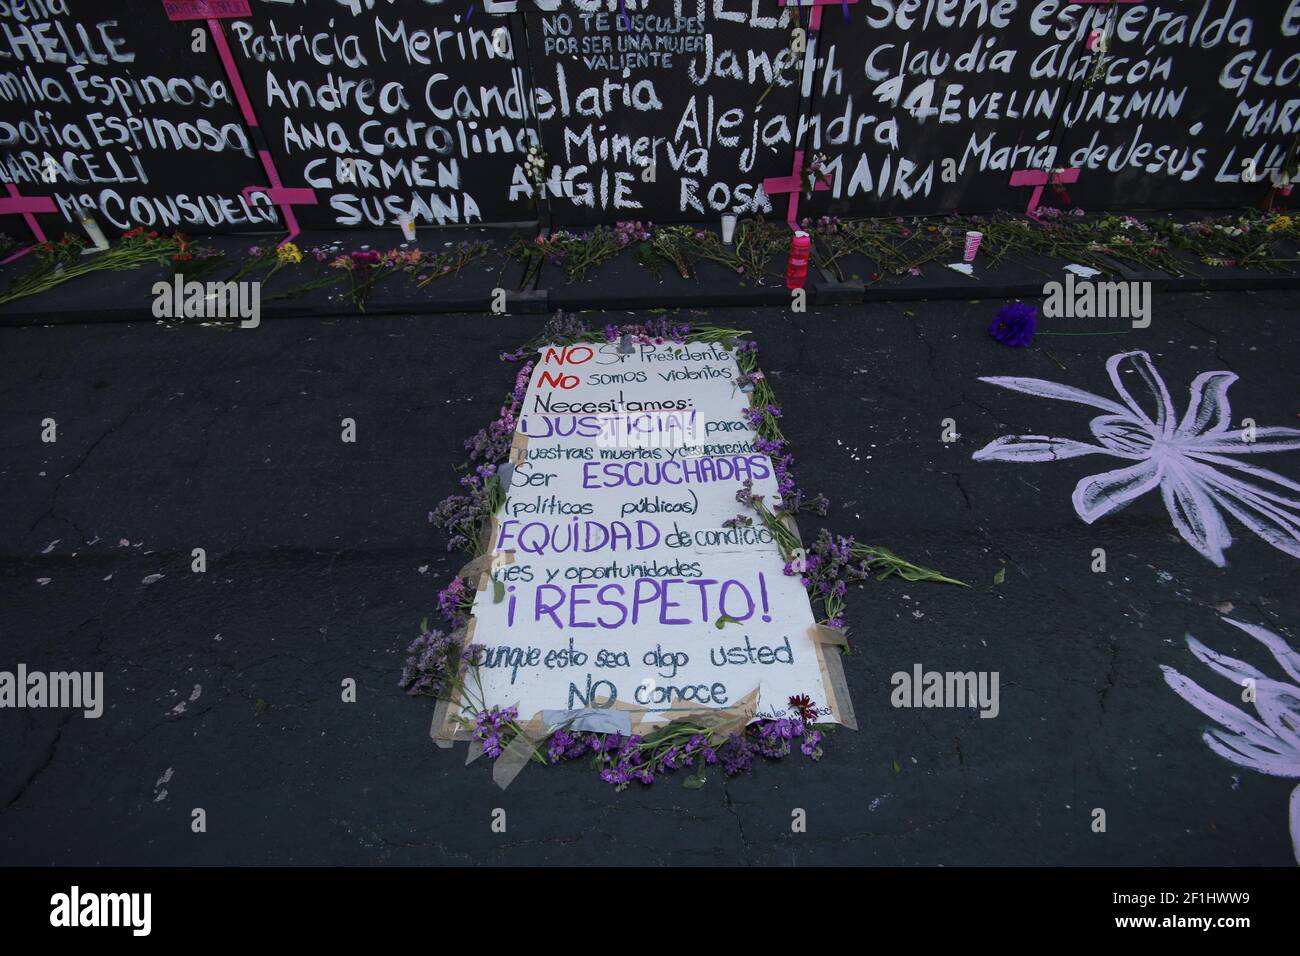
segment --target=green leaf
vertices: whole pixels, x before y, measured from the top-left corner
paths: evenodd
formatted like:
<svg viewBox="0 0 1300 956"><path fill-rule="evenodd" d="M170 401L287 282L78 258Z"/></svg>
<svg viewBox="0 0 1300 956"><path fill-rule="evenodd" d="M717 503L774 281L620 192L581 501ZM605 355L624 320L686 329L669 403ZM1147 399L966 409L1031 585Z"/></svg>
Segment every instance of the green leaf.
<svg viewBox="0 0 1300 956"><path fill-rule="evenodd" d="M892 762L892 766L893 770L896 774L901 773L901 766L897 760Z"/></svg>
<svg viewBox="0 0 1300 956"><path fill-rule="evenodd" d="M427 632L428 628L427 623L427 617L421 620L420 629L422 633Z"/></svg>
<svg viewBox="0 0 1300 956"><path fill-rule="evenodd" d="M1005 565L994 574L993 581L994 585L1000 585L1005 581L1006 573Z"/></svg>
<svg viewBox="0 0 1300 956"><path fill-rule="evenodd" d="M687 789L700 789L707 783L705 758L701 755L697 763L696 770L683 781L683 787Z"/></svg>
<svg viewBox="0 0 1300 956"><path fill-rule="evenodd" d="M504 599L506 592L505 585L494 577L492 581L493 587L493 603L500 603Z"/></svg>
<svg viewBox="0 0 1300 956"><path fill-rule="evenodd" d="M734 623L738 624L741 623L738 619L724 614L719 616L715 623L715 627L721 631L727 623Z"/></svg>

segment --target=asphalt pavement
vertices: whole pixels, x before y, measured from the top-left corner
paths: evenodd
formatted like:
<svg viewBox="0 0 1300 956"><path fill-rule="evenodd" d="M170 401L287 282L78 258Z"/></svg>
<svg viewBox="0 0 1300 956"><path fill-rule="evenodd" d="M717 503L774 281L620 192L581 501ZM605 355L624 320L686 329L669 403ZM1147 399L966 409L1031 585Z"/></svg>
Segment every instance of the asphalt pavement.
<svg viewBox="0 0 1300 956"><path fill-rule="evenodd" d="M1181 413L1198 373L1225 369L1241 376L1228 393L1232 425L1300 427L1293 292L1163 293L1148 328L1038 337L1036 348L1007 349L985 334L998 302L893 302L792 312L776 307L681 311L680 318L751 329L781 404L803 486L833 499L825 525L971 583L968 589L890 579L852 590L847 607L857 652L844 661L861 729L833 733L819 763L797 756L689 791L671 779L617 793L584 764L529 769L503 793L485 765L430 743L431 703L409 698L396 686L405 647L464 556L449 553L425 515L456 487L463 440L494 418L515 372L497 356L534 336L545 316L428 315L274 319L255 329L142 322L0 328L0 668L104 671L105 713L97 720L66 710L0 709L0 862L13 865L466 864L1288 865L1296 862L1286 821L1293 781L1229 763L1201 740L1209 721L1169 688L1159 667L1167 664L1232 701L1239 691L1191 655L1183 635L1286 679L1262 645L1222 618L1265 626L1300 648L1300 564L1232 518L1226 567L1218 567L1180 537L1157 490L1087 525L1070 500L1079 479L1126 464L1102 455L1039 462L973 461L973 453L1000 436L1026 434L1086 440L1097 409L982 383L982 375L1045 378L1119 401L1105 365L1118 352L1147 351ZM890 674L923 669L999 672L1000 713L892 707ZM1249 462L1300 481L1300 451L1252 454ZM647 316L620 312L584 314L595 326ZM340 442L341 419L355 419L357 442ZM807 832L790 831L794 809L806 810ZM342 701L344 679L357 681L357 702ZM494 809L506 809L506 833L493 832ZM205 549L206 572L191 571L194 549ZM206 833L192 832L195 808L205 811ZM41 441L53 418L58 441Z"/></svg>

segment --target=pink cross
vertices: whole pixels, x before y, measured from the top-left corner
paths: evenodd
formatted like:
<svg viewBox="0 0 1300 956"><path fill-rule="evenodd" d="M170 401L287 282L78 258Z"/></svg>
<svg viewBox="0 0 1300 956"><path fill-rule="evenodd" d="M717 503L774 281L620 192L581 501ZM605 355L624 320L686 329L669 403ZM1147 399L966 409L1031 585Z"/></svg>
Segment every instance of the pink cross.
<svg viewBox="0 0 1300 956"><path fill-rule="evenodd" d="M163 0L165 12L170 21L183 21L199 19L246 17L252 16L248 0Z"/></svg>
<svg viewBox="0 0 1300 956"><path fill-rule="evenodd" d="M1038 219L1037 207L1045 186L1049 184L1072 184L1078 180L1081 170L1077 166L1049 173L1041 170L1027 169L1013 172L1009 182L1010 186L1034 186L1026 211L1027 217Z"/></svg>
<svg viewBox="0 0 1300 956"><path fill-rule="evenodd" d="M267 174L269 186L248 186L241 191L246 200L253 193L263 192L272 203L279 207L289 232L279 245L289 243L300 234L300 228L292 207L296 205L315 205L317 200L314 190L307 187L285 187L282 183L273 158L268 149L259 148L258 155ZM208 19L207 23L226 73L245 121L260 136L260 126L226 40L220 19Z"/></svg>
<svg viewBox="0 0 1300 956"><path fill-rule="evenodd" d="M34 213L52 213L57 211L56 202L49 196L22 196L17 186L11 183L5 185L10 199L0 199L0 214L21 214L39 243L47 242L47 238L35 217ZM0 264L15 260L33 250L35 245L24 248L2 260Z"/></svg>
<svg viewBox="0 0 1300 956"><path fill-rule="evenodd" d="M811 6L809 28L814 31L819 29L821 21L822 8L826 6L833 6L842 7L848 4L856 4L858 0L798 0L792 5L802 7ZM787 6L786 0L778 0L778 5Z"/></svg>
<svg viewBox="0 0 1300 956"><path fill-rule="evenodd" d="M802 175L804 151L797 148L794 152L793 170L790 176L765 178L762 184L764 192L770 196L782 193L789 193L787 223L792 230L797 230L797 218L799 198L805 184ZM814 182L814 191L826 191L830 189L830 185L824 176Z"/></svg>

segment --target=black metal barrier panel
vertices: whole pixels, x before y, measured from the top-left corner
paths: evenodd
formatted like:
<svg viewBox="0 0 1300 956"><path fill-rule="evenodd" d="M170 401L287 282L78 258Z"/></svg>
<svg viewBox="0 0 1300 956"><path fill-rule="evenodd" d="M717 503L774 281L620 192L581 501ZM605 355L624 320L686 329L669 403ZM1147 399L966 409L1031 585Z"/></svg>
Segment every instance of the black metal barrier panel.
<svg viewBox="0 0 1300 956"><path fill-rule="evenodd" d="M389 226L408 214L418 223L705 221L730 213L786 218L1022 210L1041 200L1093 210L1230 207L1254 202L1294 164L1300 83L1300 0L804 0L797 13L778 0L56 0L0 0L0 230L21 236L25 226L57 233L89 213L110 232L140 226L200 233Z"/></svg>

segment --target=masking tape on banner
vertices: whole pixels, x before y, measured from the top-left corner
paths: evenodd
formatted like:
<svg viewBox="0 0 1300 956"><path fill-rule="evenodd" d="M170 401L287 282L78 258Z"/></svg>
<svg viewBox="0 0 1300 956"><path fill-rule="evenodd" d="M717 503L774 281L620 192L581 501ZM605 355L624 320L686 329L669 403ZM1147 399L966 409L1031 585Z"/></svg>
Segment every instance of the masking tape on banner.
<svg viewBox="0 0 1300 956"><path fill-rule="evenodd" d="M546 725L538 714L522 725L520 732L514 737L495 761L492 772L493 782L504 791L533 757L546 735Z"/></svg>
<svg viewBox="0 0 1300 956"><path fill-rule="evenodd" d="M514 563L514 551L504 551L495 555L489 554L482 555L465 567L468 569L477 562L477 567L473 568L479 575L476 587L476 591L486 591L489 583L492 579L492 571L510 565Z"/></svg>
<svg viewBox="0 0 1300 956"><path fill-rule="evenodd" d="M549 724L543 717L543 712L539 712L522 725L521 732L508 744L493 765L493 782L504 791L525 767L550 734L573 720L567 719L558 725ZM742 733L757 711L759 691L756 687L732 707L719 710L681 712L680 717L691 716L714 741L727 738L736 733ZM662 716L673 711L650 711L642 706L616 702L612 709L628 712L631 735L640 734L650 714ZM585 711L558 713L578 715Z"/></svg>
<svg viewBox="0 0 1300 956"><path fill-rule="evenodd" d="M496 516L491 516L487 525L485 525L480 542L480 552L489 553L493 551L493 544L496 539L498 526Z"/></svg>
<svg viewBox="0 0 1300 956"><path fill-rule="evenodd" d="M517 467L526 460L526 452L528 445L528 436L516 431L511 442L509 457L510 464Z"/></svg>
<svg viewBox="0 0 1300 956"><path fill-rule="evenodd" d="M460 709L460 703L448 700L439 700L435 708L430 735L436 745L442 749L450 748L455 740L467 739L467 732L455 724L453 717ZM476 627L477 620L472 614L464 628L464 632L459 641L462 649L472 644L473 635Z"/></svg>
<svg viewBox="0 0 1300 956"><path fill-rule="evenodd" d="M474 579L482 573L491 564L493 556L489 553L479 555L468 562L457 572L457 576L463 580L468 581Z"/></svg>

